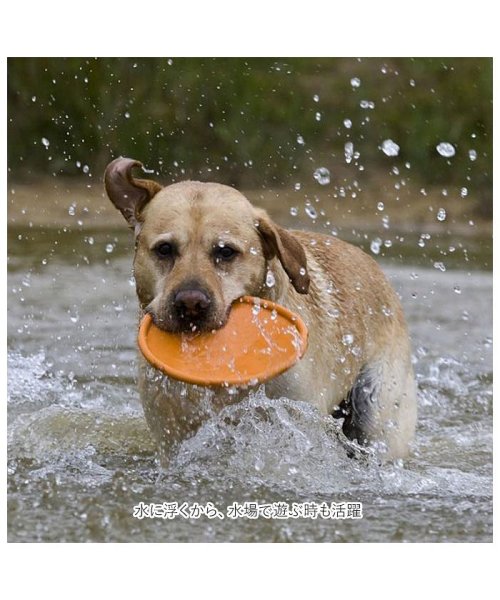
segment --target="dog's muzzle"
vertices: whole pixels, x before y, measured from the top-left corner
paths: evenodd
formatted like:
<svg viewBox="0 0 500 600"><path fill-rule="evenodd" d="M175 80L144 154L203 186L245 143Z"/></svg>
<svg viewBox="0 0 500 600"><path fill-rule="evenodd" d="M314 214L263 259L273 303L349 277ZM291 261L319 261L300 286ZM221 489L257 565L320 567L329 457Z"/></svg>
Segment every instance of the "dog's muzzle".
<svg viewBox="0 0 500 600"><path fill-rule="evenodd" d="M178 317L185 319L191 318L198 319L203 318L206 316L211 305L211 299L207 293L198 289L185 289L175 293L173 300L174 309Z"/></svg>
<svg viewBox="0 0 500 600"><path fill-rule="evenodd" d="M202 329L210 323L210 319L213 312L214 304L212 296L210 293L201 287L191 285L185 286L173 292L170 301L170 310L174 328L183 331L192 331L193 328Z"/></svg>

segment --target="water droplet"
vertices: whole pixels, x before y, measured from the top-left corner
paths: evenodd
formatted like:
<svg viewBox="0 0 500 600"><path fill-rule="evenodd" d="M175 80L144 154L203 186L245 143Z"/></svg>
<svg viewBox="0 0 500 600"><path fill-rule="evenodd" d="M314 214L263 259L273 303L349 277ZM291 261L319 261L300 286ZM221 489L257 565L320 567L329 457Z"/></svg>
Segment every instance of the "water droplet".
<svg viewBox="0 0 500 600"><path fill-rule="evenodd" d="M303 267L302 266L299 270L299 274L302 276L306 275L306 269Z"/></svg>
<svg viewBox="0 0 500 600"><path fill-rule="evenodd" d="M351 142L347 142L344 147L344 151L345 159L348 164L352 161L353 153L354 155L354 150L353 143Z"/></svg>
<svg viewBox="0 0 500 600"><path fill-rule="evenodd" d="M32 102L36 102L37 98L35 95L33 97L32 95L32 99L31 97Z"/></svg>
<svg viewBox="0 0 500 600"><path fill-rule="evenodd" d="M44 147L48 148L50 145L50 143L48 139L44 137L41 140L42 143Z"/></svg>
<svg viewBox="0 0 500 600"><path fill-rule="evenodd" d="M444 263L440 262L434 262L433 267L434 265L434 268L444 272L446 271L446 267L445 267Z"/></svg>
<svg viewBox="0 0 500 600"><path fill-rule="evenodd" d="M257 249L255 247L251 247L250 246L249 251L252 255L257 255L258 253Z"/></svg>
<svg viewBox="0 0 500 600"><path fill-rule="evenodd" d="M380 147L383 152L388 156L398 156L400 148L398 144L396 144L393 140L389 139L383 141L381 146Z"/></svg>
<svg viewBox="0 0 500 600"><path fill-rule="evenodd" d="M334 308L331 308L327 310L327 314L332 318L338 318L340 314L340 312L338 309Z"/></svg>
<svg viewBox="0 0 500 600"><path fill-rule="evenodd" d="M446 142L440 142L436 147L437 152L442 156L445 157L451 157L455 155L455 150L454 146L450 143Z"/></svg>
<svg viewBox="0 0 500 600"><path fill-rule="evenodd" d="M305 211L308 216L312 219L316 219L318 215L316 210L312 205L308 204L305 207Z"/></svg>
<svg viewBox="0 0 500 600"><path fill-rule="evenodd" d="M384 241L384 245L387 249L388 248L392 247L392 240L388 239Z"/></svg>
<svg viewBox="0 0 500 600"><path fill-rule="evenodd" d="M461 198L462 197L466 197L468 194L468 189L466 187L462 187L460 191Z"/></svg>
<svg viewBox="0 0 500 600"><path fill-rule="evenodd" d="M315 120L319 122L320 120L321 122L321 114L320 112L316 112L315 115Z"/></svg>
<svg viewBox="0 0 500 600"><path fill-rule="evenodd" d="M74 216L76 212L76 206L75 204L71 204L68 209L68 213L70 216Z"/></svg>
<svg viewBox="0 0 500 600"><path fill-rule="evenodd" d="M301 188L301 184L302 183L298 182L294 184L294 187L295 191L299 191Z"/></svg>
<svg viewBox="0 0 500 600"><path fill-rule="evenodd" d="M330 174L329 170L325 167L320 167L314 171L314 179L321 185L326 185L330 183Z"/></svg>
<svg viewBox="0 0 500 600"><path fill-rule="evenodd" d="M314 102L319 102L319 95L315 94L313 97Z"/></svg>
<svg viewBox="0 0 500 600"><path fill-rule="evenodd" d="M108 243L105 248L106 253L112 253L114 249L114 244L110 243Z"/></svg>
<svg viewBox="0 0 500 600"><path fill-rule="evenodd" d="M130 113L128 111L124 113L124 117L127 119L131 118L130 117Z"/></svg>
<svg viewBox="0 0 500 600"><path fill-rule="evenodd" d="M359 78L355 77L353 78L351 78L350 82L352 87L355 88L359 88L361 84L361 80Z"/></svg>
<svg viewBox="0 0 500 600"><path fill-rule="evenodd" d="M260 305L256 304L252 307L252 311L253 315L257 316L260 312L261 308Z"/></svg>
<svg viewBox="0 0 500 600"><path fill-rule="evenodd" d="M445 209L443 208L439 208L439 209L436 216L437 220L442 222L443 221L446 219L447 214Z"/></svg>
<svg viewBox="0 0 500 600"><path fill-rule="evenodd" d="M375 107L375 103L372 101L365 100L361 100L359 106L363 109L374 109Z"/></svg>
<svg viewBox="0 0 500 600"><path fill-rule="evenodd" d="M351 120L346 118L345 120L344 118L343 124L345 128L350 129L352 126L352 122Z"/></svg>
<svg viewBox="0 0 500 600"><path fill-rule="evenodd" d="M381 239L377 237L378 238L373 239L370 244L370 248L371 252L377 255L379 254L382 241Z"/></svg>
<svg viewBox="0 0 500 600"><path fill-rule="evenodd" d="M82 169L83 173L88 174L90 169L88 165L84 165Z"/></svg>
<svg viewBox="0 0 500 600"><path fill-rule="evenodd" d="M343 335L342 339L342 343L345 345L350 345L352 344L354 340L354 337L351 333Z"/></svg>
<svg viewBox="0 0 500 600"><path fill-rule="evenodd" d="M472 149L470 149L468 153L469 157L469 158L471 161L475 161L477 158L477 154L476 150Z"/></svg>
<svg viewBox="0 0 500 600"><path fill-rule="evenodd" d="M298 208L296 207L291 207L290 210L290 215L293 216L297 216L298 212Z"/></svg>
<svg viewBox="0 0 500 600"><path fill-rule="evenodd" d="M297 139L296 140L299 145L305 145L305 141L302 135L297 135Z"/></svg>
<svg viewBox="0 0 500 600"><path fill-rule="evenodd" d="M454 292L457 294L461 294L461 288L458 286L454 286Z"/></svg>
<svg viewBox="0 0 500 600"><path fill-rule="evenodd" d="M385 207L384 203L382 202L378 202L377 206L377 210L379 211L383 211Z"/></svg>
<svg viewBox="0 0 500 600"><path fill-rule="evenodd" d="M275 279L274 275L271 270L268 270L266 277L266 285L268 288L272 288L275 284Z"/></svg>

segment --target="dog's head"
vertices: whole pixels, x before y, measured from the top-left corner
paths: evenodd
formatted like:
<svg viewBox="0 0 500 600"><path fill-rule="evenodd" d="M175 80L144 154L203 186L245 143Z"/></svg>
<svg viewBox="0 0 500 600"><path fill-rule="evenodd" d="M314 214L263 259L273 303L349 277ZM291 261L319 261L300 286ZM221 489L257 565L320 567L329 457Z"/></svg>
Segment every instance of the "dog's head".
<svg viewBox="0 0 500 600"><path fill-rule="evenodd" d="M272 222L265 211L253 207L241 193L225 185L187 181L163 187L154 181L134 178L131 171L135 167L143 167L140 162L126 158L118 158L108 165L105 174L105 185L108 196L134 230L136 238L136 252L134 262L134 273L138 297L143 309L151 314L156 325L168 331L208 331L220 328L225 324L232 302L243 295L266 296L266 277L270 262L277 258L284 270L281 277L275 272L276 286L283 286L282 280L289 280L298 293L307 294L309 285L305 252L295 237Z"/></svg>

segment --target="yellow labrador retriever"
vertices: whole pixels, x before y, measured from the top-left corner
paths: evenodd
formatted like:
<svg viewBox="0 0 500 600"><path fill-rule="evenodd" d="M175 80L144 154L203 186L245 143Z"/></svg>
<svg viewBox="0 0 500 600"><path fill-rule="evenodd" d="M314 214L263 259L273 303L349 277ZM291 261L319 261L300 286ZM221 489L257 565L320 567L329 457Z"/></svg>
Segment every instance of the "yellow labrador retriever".
<svg viewBox="0 0 500 600"><path fill-rule="evenodd" d="M175 332L216 329L225 325L232 302L245 294L271 299L300 314L309 329L309 346L304 358L294 367L266 384L266 395L271 398L285 397L311 403L323 413L343 419L343 431L349 439L376 447L387 458L405 457L414 435L416 416L416 395L407 329L398 297L374 260L358 248L330 236L300 231L288 231L273 223L265 211L252 206L242 193L225 185L187 181L163 187L154 181L134 178L131 170L143 164L130 158L118 158L109 164L105 173L105 185L108 196L135 231L136 246L134 272L141 313L149 312L158 327ZM139 386L147 422L159 445L162 464L167 465L174 448L219 409L242 398L242 393L221 389L207 399L206 389L167 380L141 359Z"/></svg>

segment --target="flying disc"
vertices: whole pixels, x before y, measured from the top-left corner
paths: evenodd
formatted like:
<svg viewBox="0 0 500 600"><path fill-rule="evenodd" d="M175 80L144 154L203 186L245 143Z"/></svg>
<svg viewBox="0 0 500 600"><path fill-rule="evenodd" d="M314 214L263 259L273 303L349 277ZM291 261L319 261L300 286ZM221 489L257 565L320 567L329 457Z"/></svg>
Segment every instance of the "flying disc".
<svg viewBox="0 0 500 600"><path fill-rule="evenodd" d="M207 386L245 386L264 382L289 369L303 356L307 347L307 328L300 317L284 307L267 300L246 296L239 299L232 305L227 322L222 328L211 332L187 333L170 333L156 327L150 314L146 314L141 321L138 338L139 348L148 362L168 376L192 384Z"/></svg>

